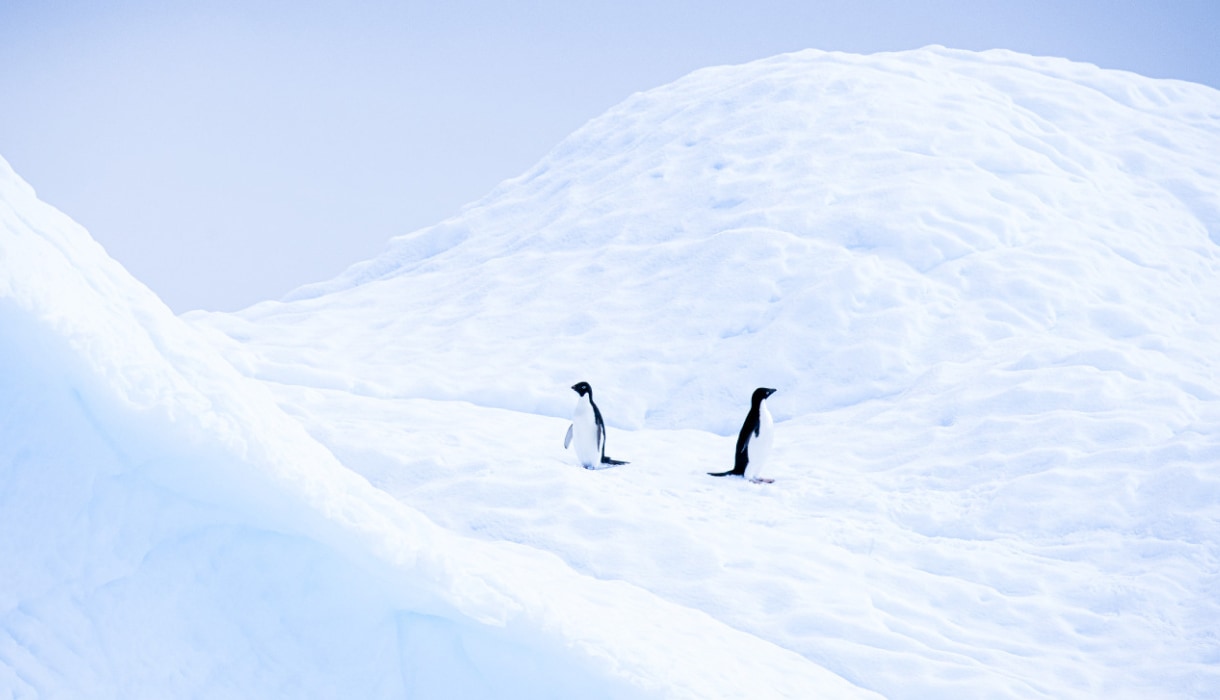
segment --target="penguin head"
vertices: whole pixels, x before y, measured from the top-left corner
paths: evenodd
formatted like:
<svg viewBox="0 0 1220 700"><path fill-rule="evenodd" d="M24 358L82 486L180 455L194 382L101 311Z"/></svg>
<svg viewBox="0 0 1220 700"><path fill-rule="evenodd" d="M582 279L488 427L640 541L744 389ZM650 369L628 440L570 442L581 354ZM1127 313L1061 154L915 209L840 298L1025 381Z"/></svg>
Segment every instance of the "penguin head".
<svg viewBox="0 0 1220 700"><path fill-rule="evenodd" d="M583 396L587 395L591 397L592 389L588 383L583 381L576 384L571 387L578 395Z"/></svg>
<svg viewBox="0 0 1220 700"><path fill-rule="evenodd" d="M757 405L777 391L776 389L759 387L753 392L752 399L752 404Z"/></svg>

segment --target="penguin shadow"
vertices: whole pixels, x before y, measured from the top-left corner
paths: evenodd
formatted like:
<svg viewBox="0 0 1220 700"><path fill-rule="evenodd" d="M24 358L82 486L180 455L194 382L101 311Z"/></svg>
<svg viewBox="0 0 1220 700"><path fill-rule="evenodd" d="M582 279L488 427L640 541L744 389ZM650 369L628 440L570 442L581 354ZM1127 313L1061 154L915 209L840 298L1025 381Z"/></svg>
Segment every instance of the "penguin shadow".
<svg viewBox="0 0 1220 700"><path fill-rule="evenodd" d="M712 477L736 476L756 484L770 484L775 482L767 474L774 438L774 423L765 401L778 390L759 386L752 394L750 408L737 438L732 469L722 472L707 472ZM629 464L628 462L611 458L606 455L606 430L601 412L593 398L593 389L588 382L581 381L571 387L578 397L564 441L565 450L572 446L581 466L588 470L599 470Z"/></svg>

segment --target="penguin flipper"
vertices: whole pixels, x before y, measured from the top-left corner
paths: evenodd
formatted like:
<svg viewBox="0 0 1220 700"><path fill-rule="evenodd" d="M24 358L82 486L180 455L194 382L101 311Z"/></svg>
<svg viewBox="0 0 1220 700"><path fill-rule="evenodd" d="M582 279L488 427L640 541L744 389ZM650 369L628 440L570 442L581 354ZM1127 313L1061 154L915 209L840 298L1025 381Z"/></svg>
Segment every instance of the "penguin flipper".
<svg viewBox="0 0 1220 700"><path fill-rule="evenodd" d="M573 433L574 425L570 425L567 431L564 441L564 448L568 449L572 439Z"/></svg>

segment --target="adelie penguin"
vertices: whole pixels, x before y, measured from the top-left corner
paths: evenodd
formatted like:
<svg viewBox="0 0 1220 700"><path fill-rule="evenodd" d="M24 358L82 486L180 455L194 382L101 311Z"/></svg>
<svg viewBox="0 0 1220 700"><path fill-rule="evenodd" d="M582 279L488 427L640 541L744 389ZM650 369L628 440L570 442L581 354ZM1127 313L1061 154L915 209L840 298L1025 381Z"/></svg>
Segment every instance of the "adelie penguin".
<svg viewBox="0 0 1220 700"><path fill-rule="evenodd" d="M764 477L764 472L770 457L774 433L773 421L764 401L777 390L769 388L757 388L752 394L751 407L739 434L736 447L734 468L730 471L708 474L719 477L733 475L739 475L755 483L772 483L773 479Z"/></svg>
<svg viewBox="0 0 1220 700"><path fill-rule="evenodd" d="M575 453L582 466L587 469L599 469L628 463L605 456L605 428L602 416L597 406L593 401L592 388L587 382L579 382L571 387L579 396L564 443L565 450L575 440Z"/></svg>

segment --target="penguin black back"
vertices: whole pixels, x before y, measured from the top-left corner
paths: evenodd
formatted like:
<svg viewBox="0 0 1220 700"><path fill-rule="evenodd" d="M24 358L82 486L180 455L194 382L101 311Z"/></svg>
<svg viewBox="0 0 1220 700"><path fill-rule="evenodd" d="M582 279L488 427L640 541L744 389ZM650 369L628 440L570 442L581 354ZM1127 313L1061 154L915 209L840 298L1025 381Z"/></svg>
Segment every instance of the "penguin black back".
<svg viewBox="0 0 1220 700"><path fill-rule="evenodd" d="M771 388L760 387L753 392L751 400L751 407L739 433L735 449L734 468L725 472L707 474L718 477L732 475L744 476L746 468L749 462L748 448L750 440L754 437L758 436L760 427L760 413L762 401L777 391Z"/></svg>

